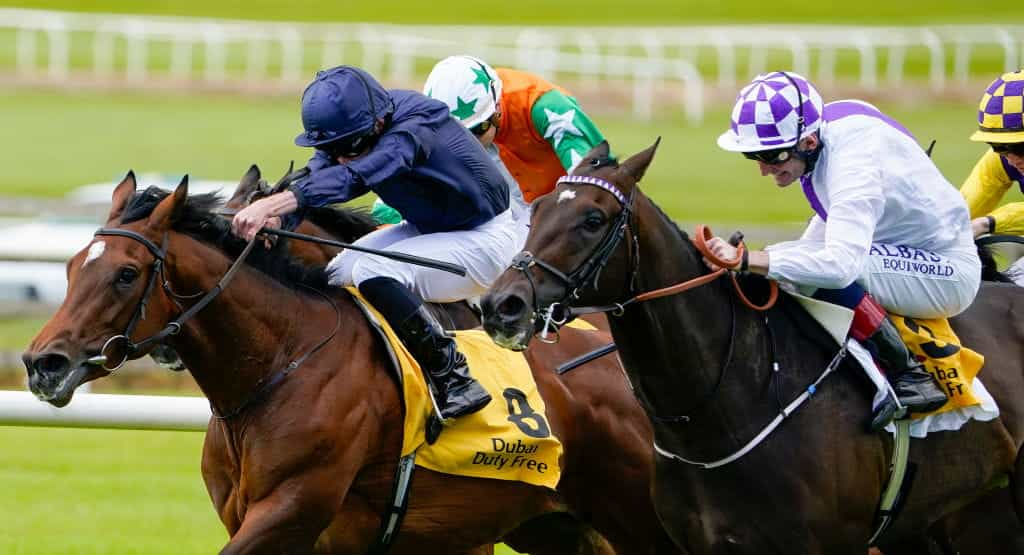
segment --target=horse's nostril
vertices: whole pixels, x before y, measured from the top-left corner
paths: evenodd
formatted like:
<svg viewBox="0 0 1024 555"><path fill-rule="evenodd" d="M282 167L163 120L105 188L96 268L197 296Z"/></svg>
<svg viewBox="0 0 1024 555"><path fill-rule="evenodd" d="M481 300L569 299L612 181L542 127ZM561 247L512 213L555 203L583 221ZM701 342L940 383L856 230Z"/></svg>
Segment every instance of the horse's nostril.
<svg viewBox="0 0 1024 555"><path fill-rule="evenodd" d="M65 355L56 353L47 353L35 357L31 364L32 369L41 374L53 373L57 373L65 371L70 367L70 360Z"/></svg>
<svg viewBox="0 0 1024 555"><path fill-rule="evenodd" d="M508 295L497 307L497 313L504 319L508 321L512 321L520 319L526 311L526 303L519 297L515 295Z"/></svg>

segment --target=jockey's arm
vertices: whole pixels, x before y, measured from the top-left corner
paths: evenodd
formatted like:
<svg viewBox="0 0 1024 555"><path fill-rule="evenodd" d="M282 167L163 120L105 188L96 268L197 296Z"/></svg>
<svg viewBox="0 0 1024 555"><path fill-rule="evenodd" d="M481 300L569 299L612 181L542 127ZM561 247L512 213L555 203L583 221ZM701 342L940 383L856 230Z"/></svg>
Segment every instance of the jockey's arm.
<svg viewBox="0 0 1024 555"><path fill-rule="evenodd" d="M1009 174L1005 159L989 149L977 163L960 190L968 205L972 219L991 216L994 226L988 225L982 232L996 233L995 232L1019 235L1024 234L1024 203L1019 202L1007 204L997 208L1000 201L1015 181Z"/></svg>
<svg viewBox="0 0 1024 555"><path fill-rule="evenodd" d="M604 141L604 137L591 119L580 107L575 98L568 96L555 88L539 97L531 109L531 119L538 134L550 144L566 172L570 173L575 166L586 154L590 149Z"/></svg>
<svg viewBox="0 0 1024 555"><path fill-rule="evenodd" d="M1024 235L1024 202L1015 202L1006 204L992 211L989 215L992 219L990 220L991 226L988 233L996 233L1014 235Z"/></svg>
<svg viewBox="0 0 1024 555"><path fill-rule="evenodd" d="M828 173L830 202L827 221L823 222L823 239L811 238L777 244L768 247L769 263L768 276L773 279L829 289L840 289L849 285L860 275L872 244L876 225L884 210L884 198L878 143L864 132L845 138L850 142L859 145L830 160L830 169ZM812 226L819 226L812 220ZM844 145L836 145L840 150Z"/></svg>
<svg viewBox="0 0 1024 555"><path fill-rule="evenodd" d="M961 187L960 191L967 203L971 219L987 215L995 209L1012 184L1011 180L1003 166L1002 158L990 149L978 161L970 174Z"/></svg>

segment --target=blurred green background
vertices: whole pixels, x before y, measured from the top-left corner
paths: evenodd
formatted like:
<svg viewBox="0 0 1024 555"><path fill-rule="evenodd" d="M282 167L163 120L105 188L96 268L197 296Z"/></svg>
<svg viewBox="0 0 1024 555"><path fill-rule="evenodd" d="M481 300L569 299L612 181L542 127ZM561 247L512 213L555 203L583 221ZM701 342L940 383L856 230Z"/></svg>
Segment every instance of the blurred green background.
<svg viewBox="0 0 1024 555"><path fill-rule="evenodd" d="M201 16L240 19L307 21L365 21L420 24L468 24L472 23L545 25L628 24L658 25L772 23L867 23L888 25L984 22L1005 23L1022 20L1024 5L1009 2L948 0L935 0L925 3L871 0L839 5L828 2L809 2L801 0L776 0L769 2L754 0L635 0L625 3L615 0L568 1L522 0L515 2L477 3L440 0L429 2L406 0L382 4L355 1L319 2L315 0L294 0L287 2L268 0L235 1L169 0L140 2L131 0L26 0L15 3L20 7L75 11Z"/></svg>
<svg viewBox="0 0 1024 555"><path fill-rule="evenodd" d="M234 181L254 162L273 178L282 173L290 160L304 161L310 152L291 145L300 128L298 95L241 96L227 92L120 92L25 86L3 80L0 87L0 195L56 198L85 183L116 181L129 169ZM199 474L200 433L93 431L34 428L0 428L0 553L211 553L227 538L212 509ZM660 0L565 2L526 0L511 3L423 2L405 0L397 3L291 1L63 1L25 0L15 7L98 12L142 13L267 20L536 25L823 23L891 25L1022 21L1024 4L946 0L918 3L866 0L842 6L793 0L696 1ZM810 213L798 187L779 191L771 179L760 177L755 165L718 149L714 141L727 124L732 91L718 94L700 126L688 126L678 110L660 112L652 122L639 122L613 112L595 110L595 119L619 155L632 153L663 137L660 150L642 185L646 193L686 227L699 221L748 230L748 240L757 243L757 229L796 230ZM951 182L959 186L984 148L966 139L975 125L976 100L987 81L1000 72L998 52L981 48L971 66L972 74L987 75L954 99L919 100L915 91L926 85L913 79L896 90L877 90L869 99L910 128L924 146L936 138L935 161ZM0 350L21 349L40 326L43 319L0 319ZM926 52L910 50L906 63L911 77L926 75ZM856 74L854 59L840 55L836 66L840 79ZM698 66L715 78L714 56L699 51ZM768 57L769 67L785 67L789 56L775 53ZM0 46L0 67L12 65L13 49ZM118 47L117 64L123 64L124 47ZM883 53L879 61L882 72L887 61Z"/></svg>

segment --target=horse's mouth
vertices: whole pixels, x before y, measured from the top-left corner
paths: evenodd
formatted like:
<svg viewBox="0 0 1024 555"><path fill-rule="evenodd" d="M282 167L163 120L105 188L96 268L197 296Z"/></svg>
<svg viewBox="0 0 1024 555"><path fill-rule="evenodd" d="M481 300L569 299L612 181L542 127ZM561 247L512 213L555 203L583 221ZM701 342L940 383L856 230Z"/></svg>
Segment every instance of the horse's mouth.
<svg viewBox="0 0 1024 555"><path fill-rule="evenodd" d="M174 371L182 371L187 369L177 353L174 349L165 345L157 345L150 353L151 358L162 368Z"/></svg>
<svg viewBox="0 0 1024 555"><path fill-rule="evenodd" d="M29 389L37 398L56 407L61 408L69 404L73 397L75 390L82 384L97 378L107 373L98 366L86 364L84 361L63 374L34 372L29 379Z"/></svg>
<svg viewBox="0 0 1024 555"><path fill-rule="evenodd" d="M504 348L515 351L522 351L526 349L532 336L532 329L524 329L517 327L496 326L485 323L484 328L495 343Z"/></svg>

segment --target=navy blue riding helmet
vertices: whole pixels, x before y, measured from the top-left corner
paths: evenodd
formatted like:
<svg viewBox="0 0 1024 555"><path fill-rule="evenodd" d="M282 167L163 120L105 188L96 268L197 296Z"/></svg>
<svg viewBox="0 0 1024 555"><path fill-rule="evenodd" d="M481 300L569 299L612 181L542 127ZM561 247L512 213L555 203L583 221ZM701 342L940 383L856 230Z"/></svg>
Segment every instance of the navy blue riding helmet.
<svg viewBox="0 0 1024 555"><path fill-rule="evenodd" d="M385 120L394 110L394 103L389 93L373 76L361 69L350 66L339 66L331 69L320 71L303 93L301 115L305 131L295 138L295 144L304 147L319 147L336 141L340 142L373 134L377 120Z"/></svg>

